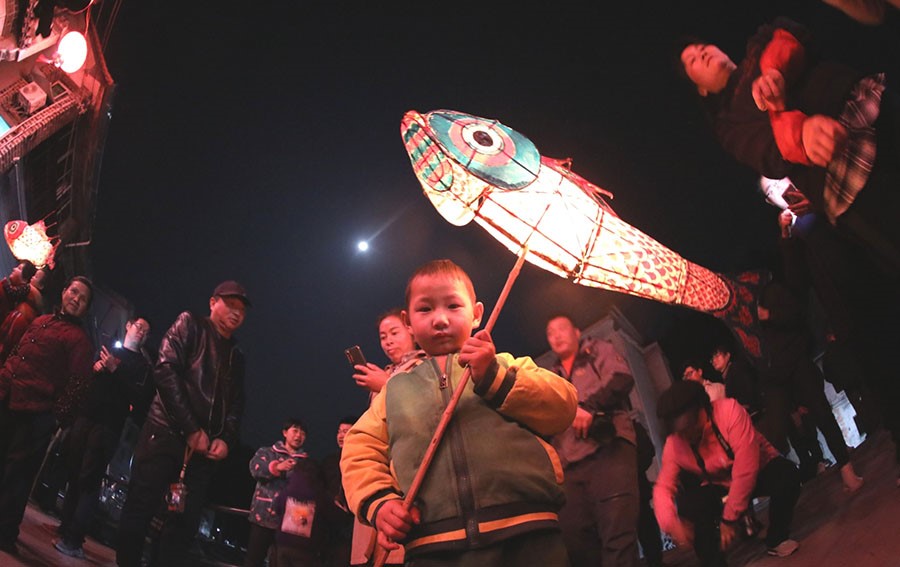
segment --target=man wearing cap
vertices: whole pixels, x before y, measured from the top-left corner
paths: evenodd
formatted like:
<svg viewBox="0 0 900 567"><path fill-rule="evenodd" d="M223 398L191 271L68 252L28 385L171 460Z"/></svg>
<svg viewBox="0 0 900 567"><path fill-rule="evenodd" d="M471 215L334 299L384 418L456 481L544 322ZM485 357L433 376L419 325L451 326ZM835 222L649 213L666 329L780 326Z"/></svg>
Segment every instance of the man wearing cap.
<svg viewBox="0 0 900 567"><path fill-rule="evenodd" d="M182 313L168 330L161 344L154 374L157 391L136 446L128 494L119 525L117 560L119 566L140 566L144 540L152 519L186 464L184 482L186 489L183 512L170 514L160 538L159 565L182 565L198 527L201 513L216 463L226 457L236 442L244 401L244 359L233 335L243 322L250 301L244 287L235 281L226 281L216 287L209 301L210 317L201 317L189 312Z"/></svg>

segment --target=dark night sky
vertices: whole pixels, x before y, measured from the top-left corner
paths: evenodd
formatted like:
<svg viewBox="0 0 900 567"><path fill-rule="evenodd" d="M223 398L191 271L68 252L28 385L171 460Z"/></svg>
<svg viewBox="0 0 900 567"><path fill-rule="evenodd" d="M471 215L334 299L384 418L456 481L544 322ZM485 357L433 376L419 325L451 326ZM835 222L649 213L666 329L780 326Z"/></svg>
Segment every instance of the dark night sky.
<svg viewBox="0 0 900 567"><path fill-rule="evenodd" d="M461 5L395 7L392 3L314 3L285 1L223 2L124 2L107 49L107 62L118 89L103 165L93 249L95 280L127 297L154 322L154 343L182 309L208 312L207 299L217 282L234 277L246 284L255 303L239 336L248 360L247 404L242 439L253 447L278 439L281 420L290 414L304 417L312 428L307 448L318 458L333 450L337 418L364 411L367 396L353 384L342 349L358 342L371 361L384 364L374 323L378 313L401 303L406 279L415 267L433 258L450 257L471 272L479 297L490 310L515 259L478 226L458 228L443 221L422 194L400 140L399 123L404 111L446 108L497 119L532 139L544 156L573 158L576 173L614 193L618 215L689 259L721 273L759 267L771 262L776 214L754 191L755 176L722 152L711 137L688 90L672 73L671 40L683 33L703 34L739 60L746 40L758 26L782 12L812 26L830 54L872 69L896 64L900 46L896 12L882 29L861 27L820 2L625 2L613 9L610 2L555 2L544 10ZM686 354L704 353L718 328L710 317L576 285L527 264L493 333L498 350L537 356L546 350L543 323L552 312L571 312L579 325L591 324L615 304L652 340L659 340L673 363ZM371 239L370 252L356 252L358 239Z"/></svg>

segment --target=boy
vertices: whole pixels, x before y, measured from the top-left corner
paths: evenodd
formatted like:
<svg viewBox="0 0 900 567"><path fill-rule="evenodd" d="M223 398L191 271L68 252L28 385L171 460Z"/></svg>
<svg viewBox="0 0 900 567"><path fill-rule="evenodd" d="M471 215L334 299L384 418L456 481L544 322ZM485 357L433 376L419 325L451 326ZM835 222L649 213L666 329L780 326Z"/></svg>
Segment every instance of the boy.
<svg viewBox="0 0 900 567"><path fill-rule="evenodd" d="M249 519L251 526L247 552L244 565L248 567L262 566L275 537L275 533L281 524L281 518L273 504L288 482L288 477L297 466L299 460L307 459L307 453L302 447L306 437L306 427L300 418L290 418L284 422L282 431L285 441L278 441L270 447L260 447L249 463L250 474L257 482L251 506Z"/></svg>
<svg viewBox="0 0 900 567"><path fill-rule="evenodd" d="M351 564L351 545L354 526L354 517L348 508L341 481L340 464L341 453L346 435L357 420L359 416L345 416L339 421L336 436L338 451L324 458L321 467L328 502L325 508L328 518L329 528L323 555L323 564L332 567L346 567Z"/></svg>
<svg viewBox="0 0 900 567"><path fill-rule="evenodd" d="M357 516L378 529L378 543L389 550L404 542L407 562L425 566L464 562L474 565L566 564L566 550L559 532L557 513L563 502L561 465L555 451L539 437L560 433L573 422L578 399L573 385L551 372L538 368L530 358L515 359L507 353L497 355L489 333L483 330L470 337L470 332L479 325L485 308L476 299L471 279L459 266L448 260L437 260L420 267L408 281L403 319L428 357L415 367L392 377L345 439L341 465L347 501ZM407 512L402 503L444 409L468 364L473 373L420 489L415 505Z"/></svg>

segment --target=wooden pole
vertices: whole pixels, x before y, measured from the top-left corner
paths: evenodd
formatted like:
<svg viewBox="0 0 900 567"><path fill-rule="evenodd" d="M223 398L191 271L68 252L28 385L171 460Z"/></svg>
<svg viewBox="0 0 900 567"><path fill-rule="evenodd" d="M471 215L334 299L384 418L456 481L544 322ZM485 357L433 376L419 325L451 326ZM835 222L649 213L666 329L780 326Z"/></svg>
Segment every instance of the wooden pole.
<svg viewBox="0 0 900 567"><path fill-rule="evenodd" d="M434 433L421 463L403 501L403 506L406 511L410 510L427 473L428 469L452 417L459 400L471 376L471 368L467 366L449 402L442 414L441 419ZM520 273L527 251L527 247L521 250L516 263L510 272L503 288L483 330L491 332L514 283ZM388 554L387 550L376 544L374 567L384 567Z"/></svg>

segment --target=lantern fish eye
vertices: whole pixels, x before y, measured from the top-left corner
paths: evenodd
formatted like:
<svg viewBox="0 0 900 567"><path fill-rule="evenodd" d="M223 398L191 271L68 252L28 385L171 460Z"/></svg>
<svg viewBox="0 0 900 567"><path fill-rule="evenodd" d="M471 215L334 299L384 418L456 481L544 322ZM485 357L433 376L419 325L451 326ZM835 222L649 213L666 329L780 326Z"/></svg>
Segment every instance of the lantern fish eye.
<svg viewBox="0 0 900 567"><path fill-rule="evenodd" d="M502 137L495 133L487 124L471 123L464 126L461 133L464 141L474 150L482 154L491 155L495 155L501 152L504 148Z"/></svg>
<svg viewBox="0 0 900 567"><path fill-rule="evenodd" d="M533 143L526 137L497 121L449 110L441 110L428 113L424 116L435 139L447 156L454 160L469 173L497 189L506 190L516 190L524 188L534 181L540 168L540 155Z"/></svg>

